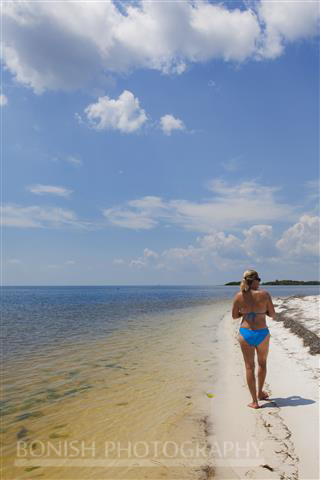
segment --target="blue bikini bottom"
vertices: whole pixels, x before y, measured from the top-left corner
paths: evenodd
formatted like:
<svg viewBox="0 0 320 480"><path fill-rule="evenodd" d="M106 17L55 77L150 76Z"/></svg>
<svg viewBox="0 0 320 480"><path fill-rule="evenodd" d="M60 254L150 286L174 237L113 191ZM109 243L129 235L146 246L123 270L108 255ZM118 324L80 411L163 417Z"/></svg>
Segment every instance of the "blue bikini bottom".
<svg viewBox="0 0 320 480"><path fill-rule="evenodd" d="M266 337L269 333L270 333L268 328L264 328L255 330L253 330L246 328L240 327L240 329L239 330L245 341L251 346L258 346Z"/></svg>

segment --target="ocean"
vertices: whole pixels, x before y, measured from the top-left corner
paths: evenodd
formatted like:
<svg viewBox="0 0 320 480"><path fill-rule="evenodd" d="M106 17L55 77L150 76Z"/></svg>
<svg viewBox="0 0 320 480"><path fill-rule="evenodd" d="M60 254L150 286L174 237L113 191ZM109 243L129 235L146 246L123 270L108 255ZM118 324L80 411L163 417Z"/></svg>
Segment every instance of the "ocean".
<svg viewBox="0 0 320 480"><path fill-rule="evenodd" d="M113 450L107 460L115 460L115 464L99 466L97 460L106 460L105 444L137 444L140 450L156 442L180 445L187 440L193 444L206 441L206 433L203 427L207 409L208 393L214 389L217 359L215 355L216 331L225 312L231 308L232 298L239 287L211 286L112 286L36 287L2 287L2 396L1 400L2 422L1 429L4 479L35 478L51 479L146 478L202 478L204 471L199 468L180 466L178 461L169 468L163 452L155 462L147 467L119 462L119 451ZM63 443L66 449L72 442L96 446L95 456L89 448L84 457L88 462L71 467L57 450ZM281 297L292 295L319 295L319 287L312 286L266 287L272 296ZM28 451L27 457L37 458L39 465L17 462L18 442ZM45 449L49 443L56 447L53 457ZM43 456L57 462L41 463ZM154 452L148 451L147 460L154 456Z"/></svg>

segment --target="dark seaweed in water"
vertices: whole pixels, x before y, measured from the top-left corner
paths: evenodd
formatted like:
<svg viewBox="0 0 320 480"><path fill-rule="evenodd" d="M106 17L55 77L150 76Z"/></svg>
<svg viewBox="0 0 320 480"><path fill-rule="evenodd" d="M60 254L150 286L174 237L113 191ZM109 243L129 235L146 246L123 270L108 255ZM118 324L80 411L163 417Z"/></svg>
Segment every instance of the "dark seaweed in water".
<svg viewBox="0 0 320 480"><path fill-rule="evenodd" d="M18 416L16 416L16 419L17 421L21 421L27 419L31 417L38 417L43 416L43 413L39 411L35 412L27 412L22 414Z"/></svg>
<svg viewBox="0 0 320 480"><path fill-rule="evenodd" d="M24 427L23 426L17 434L17 439L20 439L26 437L28 433L28 430Z"/></svg>

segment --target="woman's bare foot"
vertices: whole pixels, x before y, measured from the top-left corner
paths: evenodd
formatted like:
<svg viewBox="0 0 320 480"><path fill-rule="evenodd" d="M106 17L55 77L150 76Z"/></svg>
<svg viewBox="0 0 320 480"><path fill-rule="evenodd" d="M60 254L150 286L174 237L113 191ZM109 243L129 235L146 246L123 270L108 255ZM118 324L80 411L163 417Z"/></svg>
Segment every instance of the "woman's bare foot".
<svg viewBox="0 0 320 480"><path fill-rule="evenodd" d="M259 404L257 403L259 402L252 402L248 404L248 408L249 407L256 409L260 408Z"/></svg>
<svg viewBox="0 0 320 480"><path fill-rule="evenodd" d="M269 394L267 392L263 391L262 392L258 394L258 399L260 400L264 400L268 398L269 396Z"/></svg>

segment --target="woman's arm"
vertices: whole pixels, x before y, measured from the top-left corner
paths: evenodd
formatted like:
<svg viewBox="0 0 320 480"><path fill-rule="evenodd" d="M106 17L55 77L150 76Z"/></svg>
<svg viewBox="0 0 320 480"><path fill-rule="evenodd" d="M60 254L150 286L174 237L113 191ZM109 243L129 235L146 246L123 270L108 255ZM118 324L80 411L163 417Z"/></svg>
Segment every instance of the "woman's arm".
<svg viewBox="0 0 320 480"><path fill-rule="evenodd" d="M266 291L267 297L267 315L275 320L276 314L272 300L271 295L267 292Z"/></svg>
<svg viewBox="0 0 320 480"><path fill-rule="evenodd" d="M234 297L232 308L232 317L233 319L237 319L243 316L243 315L240 311L240 304L238 294Z"/></svg>

